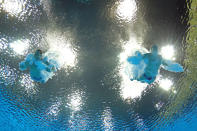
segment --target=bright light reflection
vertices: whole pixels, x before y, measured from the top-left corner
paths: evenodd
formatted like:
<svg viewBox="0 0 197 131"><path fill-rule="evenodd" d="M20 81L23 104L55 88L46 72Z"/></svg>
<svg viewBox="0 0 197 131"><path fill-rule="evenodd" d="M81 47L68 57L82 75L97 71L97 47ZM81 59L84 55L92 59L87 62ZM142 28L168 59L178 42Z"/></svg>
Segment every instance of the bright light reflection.
<svg viewBox="0 0 197 131"><path fill-rule="evenodd" d="M20 55L24 55L26 50L29 48L29 42L31 41L27 40L18 40L16 41L12 42L14 43L10 43L10 46L14 51L15 52Z"/></svg>
<svg viewBox="0 0 197 131"><path fill-rule="evenodd" d="M76 91L76 92L72 94L68 97L68 101L69 99L70 101L68 104L70 108L74 111L79 111L81 108L82 102L81 93L78 91Z"/></svg>
<svg viewBox="0 0 197 131"><path fill-rule="evenodd" d="M137 115L136 118L136 123L139 130L148 130L148 128L144 122L145 121L141 118L139 118L141 117Z"/></svg>
<svg viewBox="0 0 197 131"><path fill-rule="evenodd" d="M60 110L59 108L61 104L59 101L57 102L55 102L49 109L48 115L57 116Z"/></svg>
<svg viewBox="0 0 197 131"><path fill-rule="evenodd" d="M118 6L117 9L117 16L121 19L128 21L132 21L130 20L132 19L134 15L137 10L137 6L135 0L121 0L121 1Z"/></svg>
<svg viewBox="0 0 197 131"><path fill-rule="evenodd" d="M76 55L74 51L71 47L70 41L65 38L65 36L56 34L51 34L49 33L47 37L47 40L49 44L49 51L47 52L55 52L53 53L57 54L57 58L56 58L58 62L59 62L61 67L74 66L75 66L76 62Z"/></svg>
<svg viewBox="0 0 197 131"><path fill-rule="evenodd" d="M103 123L104 129L105 131L109 131L113 130L113 127L112 116L110 108L106 108L103 113L102 116Z"/></svg>
<svg viewBox="0 0 197 131"><path fill-rule="evenodd" d="M139 51L143 53L147 53L148 51L148 50L144 48L139 44L137 44L137 42L135 38L133 37L131 37L129 41L123 46L123 51L119 56L120 62L124 62L128 60L126 59L130 56L134 55L135 53L135 51Z"/></svg>
<svg viewBox="0 0 197 131"><path fill-rule="evenodd" d="M160 87L165 90L167 91L170 90L173 84L171 80L167 79L161 79L159 82Z"/></svg>
<svg viewBox="0 0 197 131"><path fill-rule="evenodd" d="M174 50L173 46L169 45L162 47L161 50L161 54L163 58L170 60L175 60L174 55Z"/></svg>
<svg viewBox="0 0 197 131"><path fill-rule="evenodd" d="M21 76L21 80L20 81L22 88L23 86L28 95L36 94L37 90L36 90L34 81L31 79L30 75L24 74Z"/></svg>
<svg viewBox="0 0 197 131"><path fill-rule="evenodd" d="M130 81L130 79L127 79L127 82L124 81L123 83L124 83L122 86L122 91L121 96L122 94L123 99L129 99L129 98L133 99L141 96L143 91L144 91L147 86L147 84L139 82L140 81Z"/></svg>
<svg viewBox="0 0 197 131"><path fill-rule="evenodd" d="M8 43L7 39L3 38L0 38L0 50L5 49L7 48L8 44L6 43Z"/></svg>
<svg viewBox="0 0 197 131"><path fill-rule="evenodd" d="M121 67L120 72L120 76L122 76L121 89L121 95L123 99L129 99L129 98L133 99L141 96L142 92L144 91L148 84L139 82L140 81L131 81L130 78L132 77L132 73L129 71L128 73L124 70L128 67L132 66L127 61L128 56L132 56L137 50L143 52L143 53L148 52L147 50L139 45L135 39L131 39L123 48L124 48L124 51L120 54L119 59L120 57Z"/></svg>
<svg viewBox="0 0 197 131"><path fill-rule="evenodd" d="M163 107L164 103L160 101L160 103L159 101L156 105L155 103L155 107L158 111Z"/></svg>
<svg viewBox="0 0 197 131"><path fill-rule="evenodd" d="M88 117L86 114L86 113L77 114L79 113L74 114L76 113L74 112L72 112L70 116L70 119L68 121L69 125L69 129L73 131L84 130L84 131L88 129L87 128L91 122L88 121L89 118Z"/></svg>
<svg viewBox="0 0 197 131"><path fill-rule="evenodd" d="M177 94L177 91L175 90L172 91L174 92L172 93Z"/></svg>
<svg viewBox="0 0 197 131"><path fill-rule="evenodd" d="M51 13L51 7L52 1L48 0L41 0L41 2L43 6L43 8L49 17L50 17Z"/></svg>
<svg viewBox="0 0 197 131"><path fill-rule="evenodd" d="M4 2L1 0L0 3L3 10L7 12L12 16L16 16L17 17L22 12L25 7L25 5L24 0L4 0Z"/></svg>
<svg viewBox="0 0 197 131"><path fill-rule="evenodd" d="M16 78L17 78L17 74L15 72L16 70L12 68L7 65L1 65L2 64L4 63L0 63L0 80L0 84L3 84L7 86L7 85L11 85L15 84Z"/></svg>

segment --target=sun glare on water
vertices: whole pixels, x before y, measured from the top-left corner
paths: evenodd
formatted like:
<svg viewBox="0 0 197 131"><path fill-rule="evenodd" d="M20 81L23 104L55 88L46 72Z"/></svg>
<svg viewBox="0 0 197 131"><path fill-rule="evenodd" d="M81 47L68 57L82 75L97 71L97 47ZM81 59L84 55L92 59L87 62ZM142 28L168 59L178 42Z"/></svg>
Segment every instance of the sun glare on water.
<svg viewBox="0 0 197 131"><path fill-rule="evenodd" d="M121 0L121 1L118 6L117 8L117 12L115 13L117 13L117 17L123 20L125 20L129 22L133 18L135 13L137 10L137 6L135 0Z"/></svg>
<svg viewBox="0 0 197 131"><path fill-rule="evenodd" d="M171 80L169 79L161 79L159 82L160 87L165 90L168 91L171 89L173 84Z"/></svg>
<svg viewBox="0 0 197 131"><path fill-rule="evenodd" d="M108 107L105 109L104 110L102 116L103 126L105 130L113 130L113 117L111 111L112 110Z"/></svg>
<svg viewBox="0 0 197 131"><path fill-rule="evenodd" d="M174 54L175 52L173 46L169 45L162 47L161 50L161 54L164 59L173 60L175 60Z"/></svg>
<svg viewBox="0 0 197 131"><path fill-rule="evenodd" d="M75 112L75 111L79 111L80 110L83 103L82 98L82 92L78 91L77 91L73 93L68 96L68 98L70 101L68 104L71 110Z"/></svg>
<svg viewBox="0 0 197 131"><path fill-rule="evenodd" d="M75 66L76 62L76 54L71 46L70 42L65 36L56 34L49 33L47 37L47 40L49 44L49 48L48 52L51 52L55 53L57 57L55 58L58 62L60 65L60 67L64 67L71 66L71 67Z"/></svg>
<svg viewBox="0 0 197 131"><path fill-rule="evenodd" d="M16 54L23 55L24 55L26 51L27 51L29 47L29 42L31 41L27 40L19 40L15 41L11 43L10 42L10 46Z"/></svg>
<svg viewBox="0 0 197 131"><path fill-rule="evenodd" d="M0 0L0 2L1 6L0 7L2 7L3 10L7 12L12 16L18 16L23 10L24 6L23 2L24 3L23 1L15 0L7 0L3 1L5 0Z"/></svg>

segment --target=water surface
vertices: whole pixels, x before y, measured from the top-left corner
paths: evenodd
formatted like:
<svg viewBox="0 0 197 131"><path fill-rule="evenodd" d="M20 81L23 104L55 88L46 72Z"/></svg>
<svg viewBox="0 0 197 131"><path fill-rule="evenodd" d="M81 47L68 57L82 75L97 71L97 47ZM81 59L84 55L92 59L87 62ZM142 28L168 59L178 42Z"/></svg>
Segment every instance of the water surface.
<svg viewBox="0 0 197 131"><path fill-rule="evenodd" d="M170 130L181 130L186 129L194 130L197 128L195 124L196 116L196 81L197 76L196 67L196 29L197 25L196 18L196 0L187 1L181 0L152 0L148 1L142 0L64 0L34 0L33 2L29 0L0 0L0 89L1 130ZM184 66L185 73L172 73L161 69L156 81L150 85L140 83L135 81L131 82L125 74L124 70L126 58L136 50L148 51L153 44L157 45L162 56L168 59L176 61ZM36 49L40 49L44 51L54 51L61 55L58 60L61 62L61 67L52 79L45 84L40 84L32 81L28 73L19 71L18 63L24 59L28 53L33 53Z"/></svg>

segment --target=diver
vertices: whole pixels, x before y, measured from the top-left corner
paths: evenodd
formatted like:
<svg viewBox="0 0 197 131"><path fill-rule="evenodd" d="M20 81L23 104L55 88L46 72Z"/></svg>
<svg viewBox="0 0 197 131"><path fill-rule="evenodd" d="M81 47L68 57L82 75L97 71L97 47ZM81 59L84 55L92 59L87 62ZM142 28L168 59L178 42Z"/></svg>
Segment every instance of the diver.
<svg viewBox="0 0 197 131"><path fill-rule="evenodd" d="M141 52L137 51L135 52L135 56L128 57L127 61L131 64L132 64L136 67L134 69L136 70L134 74L133 73L133 78L129 79L131 80L135 80L139 81L143 83L147 83L150 84L154 82L159 71L160 67L160 66L164 69L173 72L182 72L184 71L182 66L180 64L172 62L173 61L163 59L161 55L158 54L158 49L156 45L153 45L151 49L151 52L149 53L142 54ZM145 69L140 68L140 66L143 62L144 68ZM143 73L138 73L141 72Z"/></svg>
<svg viewBox="0 0 197 131"><path fill-rule="evenodd" d="M26 59L23 61L19 63L19 68L21 71L28 70L29 70L30 74L31 77L34 81L42 83L46 83L50 77L51 79L53 75L56 70L57 72L58 66L55 61L50 59L46 56L43 55L42 51L38 49L34 54L31 54L27 55Z"/></svg>

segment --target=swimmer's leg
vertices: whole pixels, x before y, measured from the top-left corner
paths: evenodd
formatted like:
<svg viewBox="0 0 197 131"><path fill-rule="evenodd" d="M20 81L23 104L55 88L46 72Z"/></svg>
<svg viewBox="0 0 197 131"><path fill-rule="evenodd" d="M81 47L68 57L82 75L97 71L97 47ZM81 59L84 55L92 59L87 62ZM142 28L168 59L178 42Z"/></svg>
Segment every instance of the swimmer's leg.
<svg viewBox="0 0 197 131"><path fill-rule="evenodd" d="M137 80L143 83L148 83L149 84L153 83L156 77L150 76L149 77L146 73L144 74Z"/></svg>
<svg viewBox="0 0 197 131"><path fill-rule="evenodd" d="M35 76L31 76L31 79L35 81L36 82L45 83L49 80L45 78L47 77L36 76L35 78Z"/></svg>

